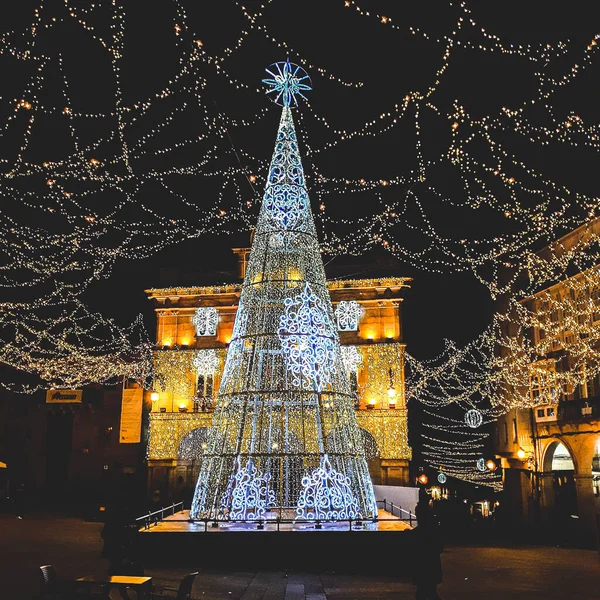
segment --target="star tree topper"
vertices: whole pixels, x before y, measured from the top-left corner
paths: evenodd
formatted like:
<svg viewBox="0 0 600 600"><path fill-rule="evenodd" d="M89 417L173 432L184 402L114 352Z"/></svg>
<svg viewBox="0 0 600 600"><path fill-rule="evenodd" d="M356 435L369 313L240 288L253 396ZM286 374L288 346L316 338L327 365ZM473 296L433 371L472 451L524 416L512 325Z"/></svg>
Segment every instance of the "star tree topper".
<svg viewBox="0 0 600 600"><path fill-rule="evenodd" d="M274 63L264 70L272 77L261 80L269 87L265 94L275 94L274 101L275 103L285 107L294 106L298 106L297 95L306 100L306 98L302 92L312 90L312 83L310 77L303 68L290 62L288 58L285 62Z"/></svg>

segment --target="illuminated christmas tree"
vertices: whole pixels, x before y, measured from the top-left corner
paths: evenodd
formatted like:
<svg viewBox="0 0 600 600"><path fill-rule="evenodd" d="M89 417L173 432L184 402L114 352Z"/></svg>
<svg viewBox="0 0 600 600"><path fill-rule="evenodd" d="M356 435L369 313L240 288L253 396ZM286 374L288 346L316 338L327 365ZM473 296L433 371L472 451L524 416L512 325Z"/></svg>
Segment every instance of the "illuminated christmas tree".
<svg viewBox="0 0 600 600"><path fill-rule="evenodd" d="M192 518L257 520L274 510L288 517L303 519L367 518L375 516L377 511L362 440L354 410L354 402L343 360L300 157L291 108L310 86L308 75L299 67L288 62L267 68L271 78L264 80L283 109L260 214L258 220L212 424L191 511Z"/></svg>

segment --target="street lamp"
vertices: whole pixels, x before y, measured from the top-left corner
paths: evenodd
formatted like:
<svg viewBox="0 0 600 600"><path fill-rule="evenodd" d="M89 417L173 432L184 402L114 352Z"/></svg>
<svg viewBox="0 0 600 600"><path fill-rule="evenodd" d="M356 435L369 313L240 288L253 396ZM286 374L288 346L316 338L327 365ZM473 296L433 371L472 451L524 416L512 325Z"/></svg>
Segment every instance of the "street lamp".
<svg viewBox="0 0 600 600"><path fill-rule="evenodd" d="M524 449L520 447L517 452L517 456L519 460L524 460L526 455L526 453Z"/></svg>
<svg viewBox="0 0 600 600"><path fill-rule="evenodd" d="M496 470L497 466L495 462L491 459L490 458L487 462L486 460L486 468L490 471L492 472Z"/></svg>
<svg viewBox="0 0 600 600"><path fill-rule="evenodd" d="M395 400L396 392L393 380L393 372L390 366L389 372L390 382L390 386L387 392L389 398L388 405L390 409L395 409L396 405L396 398Z"/></svg>

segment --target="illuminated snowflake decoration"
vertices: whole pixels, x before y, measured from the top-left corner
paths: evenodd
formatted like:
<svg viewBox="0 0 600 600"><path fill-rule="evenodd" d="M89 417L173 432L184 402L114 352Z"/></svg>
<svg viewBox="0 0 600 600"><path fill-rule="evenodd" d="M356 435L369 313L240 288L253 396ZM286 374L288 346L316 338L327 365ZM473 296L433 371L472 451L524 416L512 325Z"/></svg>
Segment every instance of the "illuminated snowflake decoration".
<svg viewBox="0 0 600 600"><path fill-rule="evenodd" d="M358 330L359 319L362 314L362 310L357 301L340 301L336 307L335 314L337 322L338 330L343 331L354 331Z"/></svg>
<svg viewBox="0 0 600 600"><path fill-rule="evenodd" d="M355 373L362 364L363 360L362 354L358 350L356 346L341 346L341 350L342 362L347 373L349 377L351 373Z"/></svg>
<svg viewBox="0 0 600 600"><path fill-rule="evenodd" d="M310 78L304 69L295 64L288 61L274 63L264 70L272 77L261 80L268 88L265 94L274 94L274 103L287 107L298 105L297 96L307 100L303 93L312 90L312 83Z"/></svg>
<svg viewBox="0 0 600 600"><path fill-rule="evenodd" d="M199 349L193 361L193 364L196 368L198 375L213 375L220 365L220 361L218 357L215 349Z"/></svg>
<svg viewBox="0 0 600 600"><path fill-rule="evenodd" d="M437 477L438 482L443 485L444 484L447 482L447 476L442 472L440 472Z"/></svg>
<svg viewBox="0 0 600 600"><path fill-rule="evenodd" d="M328 385L335 371L336 345L336 331L329 317L326 304L311 289L307 282L304 291L293 298L286 299L278 333L285 358L287 368L292 375L294 385L320 392Z"/></svg>
<svg viewBox="0 0 600 600"><path fill-rule="evenodd" d="M482 472L485 472L487 469L485 462L485 459L482 457L477 460L476 465L477 469Z"/></svg>
<svg viewBox="0 0 600 600"><path fill-rule="evenodd" d="M196 336L200 337L209 336L216 336L218 317L218 312L216 308L212 307L199 307L194 314L192 321L196 330Z"/></svg>
<svg viewBox="0 0 600 600"><path fill-rule="evenodd" d="M311 521L316 520L353 519L363 518L358 503L351 489L349 478L332 468L328 457L325 453L321 459L319 468L315 469L310 475L306 475L302 480L302 487L296 509L297 518Z"/></svg>
<svg viewBox="0 0 600 600"><path fill-rule="evenodd" d="M483 417L480 411L476 409L470 409L465 413L464 420L465 424L471 428L477 428L482 425L483 421Z"/></svg>
<svg viewBox="0 0 600 600"><path fill-rule="evenodd" d="M221 504L223 508L229 508L229 519L234 520L254 521L264 518L267 508L276 505L275 493L269 488L270 473L262 474L255 466L253 461L250 457L245 467L241 466L240 458L238 455L238 468L229 484L232 490L223 497Z"/></svg>

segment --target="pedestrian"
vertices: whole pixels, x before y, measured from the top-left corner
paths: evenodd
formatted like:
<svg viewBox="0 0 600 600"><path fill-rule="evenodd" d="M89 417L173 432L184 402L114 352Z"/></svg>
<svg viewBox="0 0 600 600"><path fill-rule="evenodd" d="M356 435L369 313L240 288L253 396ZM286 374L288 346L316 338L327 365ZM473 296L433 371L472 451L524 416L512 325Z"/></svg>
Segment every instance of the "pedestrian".
<svg viewBox="0 0 600 600"><path fill-rule="evenodd" d="M414 508L418 526L410 532L411 541L410 548L413 566L412 577L416 587L416 600L440 600L436 586L442 582L442 575L441 554L443 550L443 546L440 529L437 519L427 503L421 502Z"/></svg>
<svg viewBox="0 0 600 600"><path fill-rule="evenodd" d="M108 511L107 520L101 532L101 536L104 542L101 556L109 561L109 575L114 575L118 574L124 561L127 556L129 548L130 538L128 525L121 510L113 509Z"/></svg>

